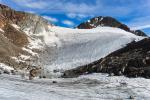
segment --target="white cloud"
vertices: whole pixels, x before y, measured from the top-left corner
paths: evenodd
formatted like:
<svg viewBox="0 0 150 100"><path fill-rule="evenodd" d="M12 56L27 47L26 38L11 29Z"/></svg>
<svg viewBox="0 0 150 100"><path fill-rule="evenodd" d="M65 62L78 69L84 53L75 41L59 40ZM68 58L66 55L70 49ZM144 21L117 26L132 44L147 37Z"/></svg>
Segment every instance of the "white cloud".
<svg viewBox="0 0 150 100"><path fill-rule="evenodd" d="M30 8L39 9L43 9L47 7L48 5L48 3L47 2L36 0L38 1L30 0L14 0L15 3L21 6L27 7Z"/></svg>
<svg viewBox="0 0 150 100"><path fill-rule="evenodd" d="M89 17L91 15L81 14L73 13L69 13L65 15L68 15L66 16L73 19L74 18L81 19Z"/></svg>
<svg viewBox="0 0 150 100"><path fill-rule="evenodd" d="M73 22L69 20L65 20L61 22L66 25L71 27L71 26L75 25L74 22Z"/></svg>
<svg viewBox="0 0 150 100"><path fill-rule="evenodd" d="M148 25L138 26L132 27L130 28L134 30L138 30L149 29L150 28L150 24Z"/></svg>
<svg viewBox="0 0 150 100"><path fill-rule="evenodd" d="M69 13L68 15L67 13L67 17L72 18L76 18L77 15L73 13Z"/></svg>
<svg viewBox="0 0 150 100"><path fill-rule="evenodd" d="M11 0L11 2L13 2L19 6L29 10L29 9L38 10L40 11L38 12L44 12L59 13L81 13L81 14L93 12L95 11L96 13L96 8L100 5L91 5L84 3L86 2L78 3L73 3L72 1L66 0ZM83 15L79 15L80 17L84 17Z"/></svg>
<svg viewBox="0 0 150 100"><path fill-rule="evenodd" d="M81 14L76 15L80 18L86 18L88 16L83 14Z"/></svg>
<svg viewBox="0 0 150 100"><path fill-rule="evenodd" d="M150 28L150 16L146 16L142 17L136 18L127 23L131 28L131 29L136 30L140 30Z"/></svg>
<svg viewBox="0 0 150 100"><path fill-rule="evenodd" d="M66 12L75 13L84 13L82 14L93 12L95 11L96 13L96 9L99 7L96 5L89 5L85 3L80 3L80 4L68 2L64 8L64 9Z"/></svg>
<svg viewBox="0 0 150 100"><path fill-rule="evenodd" d="M41 1L39 2L34 2L26 4L25 6L31 8L35 8L42 9L46 7L47 5L47 3Z"/></svg>
<svg viewBox="0 0 150 100"><path fill-rule="evenodd" d="M14 2L19 5L23 7L33 8L38 9L39 13L47 12L48 13L69 13L78 14L78 17L86 17L83 15L87 15L91 14L94 15L111 16L123 16L127 15L132 14L138 11L138 13L147 11L148 12L150 8L150 4L149 0L138 0L138 2L136 2L133 0L124 0L126 1L118 0L114 0L110 1L106 0L94 0L90 3L82 2L76 3L71 1L73 0L11 0ZM73 17L75 15L69 15ZM140 3L140 7L139 5Z"/></svg>
<svg viewBox="0 0 150 100"><path fill-rule="evenodd" d="M50 22L54 22L54 23L58 22L58 19L48 16L43 16L43 18L44 18L50 21Z"/></svg>

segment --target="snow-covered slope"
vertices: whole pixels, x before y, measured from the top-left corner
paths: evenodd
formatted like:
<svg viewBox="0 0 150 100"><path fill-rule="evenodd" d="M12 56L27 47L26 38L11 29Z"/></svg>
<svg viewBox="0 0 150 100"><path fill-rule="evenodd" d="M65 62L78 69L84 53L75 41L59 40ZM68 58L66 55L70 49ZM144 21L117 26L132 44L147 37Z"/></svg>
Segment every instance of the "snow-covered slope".
<svg viewBox="0 0 150 100"><path fill-rule="evenodd" d="M20 77L16 76L1 75L0 80L0 100L129 100L133 98L135 100L149 100L150 98L150 94L149 96L150 90L150 81L149 79L139 78L127 78L123 76L118 76L110 77L109 78L107 74L92 74L90 75L82 76L78 78L60 79L62 78L56 79L36 79L31 81L29 80L21 79ZM53 83L53 81L55 81L58 83Z"/></svg>
<svg viewBox="0 0 150 100"><path fill-rule="evenodd" d="M31 46L36 46L33 44L37 44L36 49L38 49L42 48L42 52L39 56L40 60L39 60L42 64L45 70L46 70L46 74L49 73L53 72L53 70L65 70L69 69L95 61L101 58L118 49L123 47L127 44L135 40L136 41L140 40L144 37L140 37L133 34L125 31L118 28L105 27L101 27L93 29L72 29L60 27L53 26L49 26L47 30L46 31L43 27L43 31L36 34L28 34L32 39L31 43L30 44L30 48L34 48Z"/></svg>

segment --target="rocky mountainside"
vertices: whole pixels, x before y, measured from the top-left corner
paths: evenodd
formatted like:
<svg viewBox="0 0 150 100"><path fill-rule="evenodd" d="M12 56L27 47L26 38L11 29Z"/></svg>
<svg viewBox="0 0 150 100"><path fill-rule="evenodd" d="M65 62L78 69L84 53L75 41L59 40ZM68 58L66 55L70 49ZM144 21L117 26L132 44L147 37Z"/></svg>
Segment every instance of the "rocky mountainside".
<svg viewBox="0 0 150 100"><path fill-rule="evenodd" d="M141 77L150 78L150 42L150 38L147 38L137 42L134 41L130 43L125 47L113 52L107 56L99 60L92 63L88 64L84 66L80 66L77 68L71 70L65 71L63 76L61 77L75 77L79 75L87 74L97 72L105 73L109 73L111 75L124 75L130 77Z"/></svg>
<svg viewBox="0 0 150 100"><path fill-rule="evenodd" d="M38 51L36 48L33 48L29 47L31 39L33 42L34 40L29 35L30 33L35 34L38 32L40 32L43 27L45 28L48 24L48 21L41 17L33 14L17 11L16 11L12 9L7 6L0 4L0 43L0 62L3 63L4 63L9 66L13 66L16 69L20 69L30 67L29 64L30 66L29 62L34 61L36 57L38 56L34 54L39 52ZM28 31L28 35L27 33L26 31Z"/></svg>
<svg viewBox="0 0 150 100"><path fill-rule="evenodd" d="M19 53L24 53L26 52L21 49L21 48L26 45L27 45L28 42L27 35L25 35L25 33L21 31L16 29L13 25L14 25L12 20L8 18L10 18L10 16L12 16L10 12L8 11L12 11L6 6L2 5L0 5L0 31L1 29L0 33L1 37L0 42L0 62L4 63L10 66L19 66L19 63L15 61L12 57L15 56L13 57L18 57L19 55Z"/></svg>
<svg viewBox="0 0 150 100"><path fill-rule="evenodd" d="M99 16L100 17L96 17L91 19L86 22L82 23L81 24L77 26L77 28L82 29L89 29L99 27L107 26L111 27L115 27L120 28L126 31L130 32L139 36L147 36L145 33L140 30L132 30L126 25L121 23L115 19L111 17L107 17Z"/></svg>

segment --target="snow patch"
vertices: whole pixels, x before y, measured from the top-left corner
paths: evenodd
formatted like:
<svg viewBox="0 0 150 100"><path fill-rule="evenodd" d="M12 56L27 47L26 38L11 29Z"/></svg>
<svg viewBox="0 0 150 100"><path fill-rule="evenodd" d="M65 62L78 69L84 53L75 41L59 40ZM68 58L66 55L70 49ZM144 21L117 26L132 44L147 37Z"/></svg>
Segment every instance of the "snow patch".
<svg viewBox="0 0 150 100"><path fill-rule="evenodd" d="M15 29L19 30L21 28L19 26L15 24L11 24Z"/></svg>
<svg viewBox="0 0 150 100"><path fill-rule="evenodd" d="M100 20L101 22L103 20L103 16Z"/></svg>
<svg viewBox="0 0 150 100"><path fill-rule="evenodd" d="M15 69L11 67L2 63L0 63L0 72L3 73L3 72L8 74L12 73L10 72L14 70Z"/></svg>
<svg viewBox="0 0 150 100"><path fill-rule="evenodd" d="M3 32L4 34L4 30L0 28L0 32Z"/></svg>
<svg viewBox="0 0 150 100"><path fill-rule="evenodd" d="M29 49L28 49L24 47L23 46L22 50L26 51L32 55L32 56L36 56L39 55L35 52L33 52L31 48Z"/></svg>

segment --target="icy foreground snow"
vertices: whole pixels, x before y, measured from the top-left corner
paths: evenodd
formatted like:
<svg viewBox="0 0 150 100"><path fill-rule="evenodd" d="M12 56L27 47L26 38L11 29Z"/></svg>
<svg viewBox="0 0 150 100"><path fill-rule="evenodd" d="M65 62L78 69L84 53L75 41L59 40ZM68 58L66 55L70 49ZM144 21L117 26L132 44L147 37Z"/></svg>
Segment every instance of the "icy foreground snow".
<svg viewBox="0 0 150 100"><path fill-rule="evenodd" d="M132 96L137 100L149 100L150 98L150 81L149 79L139 78L131 78L131 79L121 76L108 77L108 75L106 74L92 74L90 75L82 76L78 78L62 79L36 79L31 81L23 79L17 76L4 75L0 75L0 100L103 100L107 99L108 100L129 99L130 96ZM52 81L57 81L57 83L52 83Z"/></svg>
<svg viewBox="0 0 150 100"><path fill-rule="evenodd" d="M25 32L31 37L34 38L31 42L30 47L41 47L42 43L43 44L43 48L45 48L40 56L41 61L43 66L45 67L46 73L50 73L54 70L65 70L74 68L78 66L87 64L97 60L105 56L114 51L123 47L127 44L133 41L137 41L143 38L144 37L140 37L133 34L117 28L107 27L101 27L93 29L72 29L60 27L53 26L49 26L47 30L43 28L39 33L33 34Z"/></svg>

